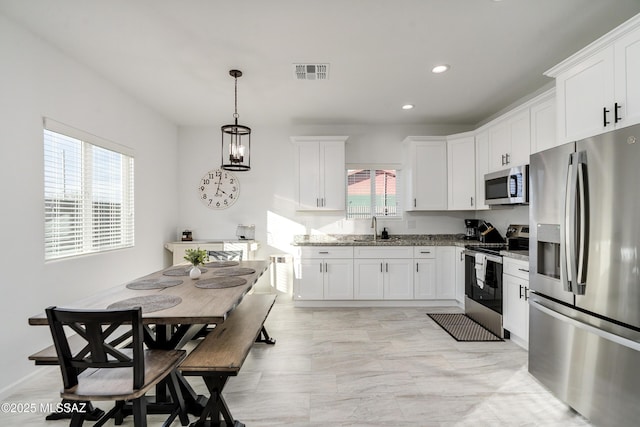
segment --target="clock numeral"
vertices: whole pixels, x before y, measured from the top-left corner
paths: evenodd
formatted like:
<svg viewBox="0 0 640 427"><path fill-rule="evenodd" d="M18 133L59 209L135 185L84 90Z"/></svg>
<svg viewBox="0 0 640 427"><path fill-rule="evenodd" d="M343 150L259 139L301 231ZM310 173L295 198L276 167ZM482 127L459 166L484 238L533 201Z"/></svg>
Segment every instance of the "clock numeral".
<svg viewBox="0 0 640 427"><path fill-rule="evenodd" d="M216 205L218 207L220 207L220 202L217 202Z"/></svg>
<svg viewBox="0 0 640 427"><path fill-rule="evenodd" d="M202 194L202 199L205 200L207 199L207 194L205 193Z"/></svg>
<svg viewBox="0 0 640 427"><path fill-rule="evenodd" d="M210 184L210 180L208 179L203 179L203 183L205 186Z"/></svg>

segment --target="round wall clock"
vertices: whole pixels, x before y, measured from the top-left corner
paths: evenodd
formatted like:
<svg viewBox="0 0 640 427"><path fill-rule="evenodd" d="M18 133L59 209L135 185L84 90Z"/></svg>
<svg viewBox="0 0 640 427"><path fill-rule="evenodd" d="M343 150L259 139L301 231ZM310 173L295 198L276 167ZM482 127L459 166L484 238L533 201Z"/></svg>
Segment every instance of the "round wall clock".
<svg viewBox="0 0 640 427"><path fill-rule="evenodd" d="M213 209L224 209L229 207L235 203L239 195L239 182L235 175L228 171L220 169L216 169L208 172L203 176L198 187L198 190L201 202L206 206Z"/></svg>

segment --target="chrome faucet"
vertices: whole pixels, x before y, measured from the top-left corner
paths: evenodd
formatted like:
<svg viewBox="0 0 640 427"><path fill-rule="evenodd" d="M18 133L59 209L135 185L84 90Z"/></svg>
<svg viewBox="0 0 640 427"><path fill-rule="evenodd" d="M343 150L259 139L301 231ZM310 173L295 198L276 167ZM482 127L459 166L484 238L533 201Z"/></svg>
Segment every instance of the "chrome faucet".
<svg viewBox="0 0 640 427"><path fill-rule="evenodd" d="M372 216L371 227L373 230L373 238L374 242L377 241L377 218L374 216Z"/></svg>

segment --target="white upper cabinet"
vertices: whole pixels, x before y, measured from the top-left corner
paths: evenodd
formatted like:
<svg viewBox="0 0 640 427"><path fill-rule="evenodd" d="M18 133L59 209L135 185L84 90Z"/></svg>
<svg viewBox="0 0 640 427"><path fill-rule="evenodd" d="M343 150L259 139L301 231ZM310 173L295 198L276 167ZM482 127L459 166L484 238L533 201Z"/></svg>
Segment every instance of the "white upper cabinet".
<svg viewBox="0 0 640 427"><path fill-rule="evenodd" d="M404 141L407 191L407 197L405 207L407 211L434 210L447 210L447 143L445 137L417 137L409 136Z"/></svg>
<svg viewBox="0 0 640 427"><path fill-rule="evenodd" d="M547 92L535 102L530 109L531 133L531 153L542 151L553 147L557 145L556 130L556 101L554 95L554 90Z"/></svg>
<svg viewBox="0 0 640 427"><path fill-rule="evenodd" d="M345 210L345 148L346 136L322 137L290 137L295 147L296 187L297 210Z"/></svg>
<svg viewBox="0 0 640 427"><path fill-rule="evenodd" d="M618 106L618 115L619 121L617 126L625 127L635 124L640 123L640 26L625 36L620 38L614 45L615 53L614 51L615 91L615 100L614 107Z"/></svg>
<svg viewBox="0 0 640 427"><path fill-rule="evenodd" d="M447 137L448 183L448 210L476 210L476 194L475 139L472 134L466 134L464 135L455 135Z"/></svg>
<svg viewBox="0 0 640 427"><path fill-rule="evenodd" d="M558 114L558 138L560 143L571 142L619 128L629 126L640 122L640 56L640 15L637 15L544 74L556 78L556 86Z"/></svg>
<svg viewBox="0 0 640 427"><path fill-rule="evenodd" d="M531 140L529 108L525 108L511 114L493 124L488 128L489 158L489 166L490 172L497 171L524 164L528 164L530 152L530 138Z"/></svg>
<svg viewBox="0 0 640 427"><path fill-rule="evenodd" d="M476 205L476 210L488 209L491 207L485 204L485 198L484 175L489 173L489 142L488 131L484 130L476 134L475 138L476 150L476 196L477 200Z"/></svg>

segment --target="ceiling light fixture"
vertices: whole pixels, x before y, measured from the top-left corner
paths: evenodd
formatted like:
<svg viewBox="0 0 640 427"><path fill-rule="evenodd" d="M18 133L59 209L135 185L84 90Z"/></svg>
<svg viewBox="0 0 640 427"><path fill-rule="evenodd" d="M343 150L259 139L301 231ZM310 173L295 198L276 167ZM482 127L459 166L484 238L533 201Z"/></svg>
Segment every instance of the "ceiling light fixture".
<svg viewBox="0 0 640 427"><path fill-rule="evenodd" d="M436 74L442 73L448 71L450 68L450 66L446 64L441 64L443 65L438 65L434 67L433 66L432 72Z"/></svg>
<svg viewBox="0 0 640 427"><path fill-rule="evenodd" d="M242 76L242 72L238 70L230 70L229 73L235 79L235 95L234 124L229 124L221 126L222 136L221 163L221 169L233 171L250 171L250 154L251 130L249 127L238 124L237 100L237 79Z"/></svg>
<svg viewBox="0 0 640 427"><path fill-rule="evenodd" d="M402 105L402 109L405 110L410 110L414 108L414 105L412 104L404 104L406 105Z"/></svg>

